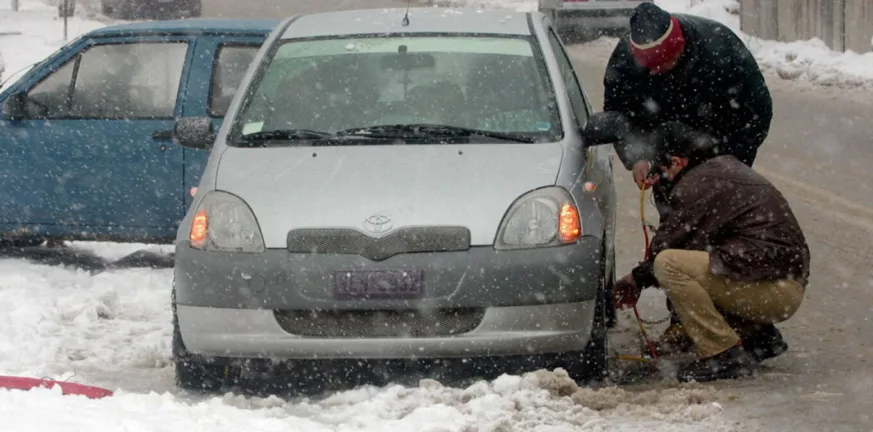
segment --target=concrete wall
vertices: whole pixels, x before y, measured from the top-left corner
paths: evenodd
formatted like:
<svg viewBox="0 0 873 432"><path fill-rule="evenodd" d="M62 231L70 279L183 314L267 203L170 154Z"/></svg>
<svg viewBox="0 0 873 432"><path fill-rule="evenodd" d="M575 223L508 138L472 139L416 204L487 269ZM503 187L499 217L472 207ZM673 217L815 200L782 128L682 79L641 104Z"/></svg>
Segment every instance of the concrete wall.
<svg viewBox="0 0 873 432"><path fill-rule="evenodd" d="M741 29L744 33L764 39L784 41L804 40L818 37L834 50L841 51L850 50L860 53L873 51L871 40L873 36L873 0L740 0Z"/></svg>

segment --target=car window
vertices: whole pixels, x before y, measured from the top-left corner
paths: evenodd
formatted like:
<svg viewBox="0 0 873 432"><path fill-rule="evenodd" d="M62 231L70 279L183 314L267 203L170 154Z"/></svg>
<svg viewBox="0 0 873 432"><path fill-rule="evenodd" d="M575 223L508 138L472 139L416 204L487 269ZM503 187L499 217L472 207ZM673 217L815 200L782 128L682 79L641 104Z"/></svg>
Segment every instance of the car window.
<svg viewBox="0 0 873 432"><path fill-rule="evenodd" d="M30 102L27 107L29 117L59 117L66 116L69 111L69 103L71 95L70 90L76 61L74 59L67 62L57 70L50 74L38 84L32 88L28 95L28 99Z"/></svg>
<svg viewBox="0 0 873 432"><path fill-rule="evenodd" d="M188 47L184 42L166 43L140 43L96 45L86 50L42 81L28 93L29 110L35 117L48 118L173 118L178 92Z"/></svg>
<svg viewBox="0 0 873 432"><path fill-rule="evenodd" d="M277 129L308 129L328 132L368 126L427 123L524 134L553 139L561 134L561 126L543 61L537 54L530 39L518 37L455 37L410 36L404 37L328 39L286 42L278 48L264 71L254 84L234 128L244 134Z"/></svg>
<svg viewBox="0 0 873 432"><path fill-rule="evenodd" d="M220 47L216 55L213 69L208 106L209 114L214 117L224 117L233 97L241 83L246 72L258 51L260 46L225 45Z"/></svg>
<svg viewBox="0 0 873 432"><path fill-rule="evenodd" d="M580 126L586 122L588 114L583 92L574 71L569 57L563 49L561 43L554 30L549 29L549 41L560 68L560 70L577 122L577 126Z"/></svg>

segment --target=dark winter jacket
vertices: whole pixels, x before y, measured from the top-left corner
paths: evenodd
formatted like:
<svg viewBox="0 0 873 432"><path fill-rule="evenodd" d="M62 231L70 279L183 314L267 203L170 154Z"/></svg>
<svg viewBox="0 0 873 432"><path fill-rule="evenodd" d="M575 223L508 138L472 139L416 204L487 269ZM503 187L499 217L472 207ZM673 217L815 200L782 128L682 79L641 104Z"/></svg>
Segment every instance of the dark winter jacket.
<svg viewBox="0 0 873 432"><path fill-rule="evenodd" d="M772 116L772 100L764 78L753 56L731 29L715 21L685 14L673 14L679 22L686 40L685 51L676 67L671 71L658 75L651 75L648 69L638 65L632 54L627 35L621 38L608 63L604 79L605 88L604 111L617 111L626 115L637 133L644 135L666 121L675 120L717 137L723 144L717 151L722 154L732 154L749 165L760 145L767 136ZM617 153L627 169L631 169L635 161L652 159L652 148L629 140L615 145Z"/></svg>
<svg viewBox="0 0 873 432"><path fill-rule="evenodd" d="M658 253L667 249L706 251L710 252L710 269L712 273L736 280L749 282L767 280L794 279L805 286L809 275L810 252L803 233L786 199L769 181L731 155L722 155L702 162L677 176L669 196L671 211L660 224L650 244L650 260L642 263L632 272L639 287L658 286L653 274L653 262Z"/></svg>

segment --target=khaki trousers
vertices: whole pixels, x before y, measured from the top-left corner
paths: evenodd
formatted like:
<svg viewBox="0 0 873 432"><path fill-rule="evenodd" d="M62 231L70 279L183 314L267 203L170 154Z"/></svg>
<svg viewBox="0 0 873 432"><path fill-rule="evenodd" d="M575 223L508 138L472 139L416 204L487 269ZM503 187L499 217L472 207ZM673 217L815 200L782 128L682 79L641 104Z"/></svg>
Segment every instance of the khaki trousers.
<svg viewBox="0 0 873 432"><path fill-rule="evenodd" d="M708 252L670 249L659 252L654 262L654 274L671 302L686 332L696 345L698 357L706 358L716 355L738 344L740 339L719 311L750 321L763 324L778 323L791 317L800 307L806 288L793 280L784 280L749 283L733 280L712 274L709 269L710 258Z"/></svg>

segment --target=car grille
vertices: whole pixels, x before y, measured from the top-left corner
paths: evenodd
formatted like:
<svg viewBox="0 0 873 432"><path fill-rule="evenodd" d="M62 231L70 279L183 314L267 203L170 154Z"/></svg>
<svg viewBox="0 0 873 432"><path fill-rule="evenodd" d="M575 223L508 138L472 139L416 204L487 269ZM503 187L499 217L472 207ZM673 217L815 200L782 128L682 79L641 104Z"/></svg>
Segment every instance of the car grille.
<svg viewBox="0 0 873 432"><path fill-rule="evenodd" d="M380 261L399 254L410 253L464 251L470 248L470 232L466 228L456 227L410 227L398 229L391 234L381 238L374 238L353 229L302 229L289 231L287 240L288 250L293 253L322 254L354 254L376 261Z"/></svg>
<svg viewBox="0 0 873 432"><path fill-rule="evenodd" d="M273 311L277 321L284 331L299 336L329 338L390 338L413 337L433 337L457 335L472 331L481 323L485 313L484 309L465 308L461 309L416 310L371 310L349 311L315 311L311 310L293 311Z"/></svg>

